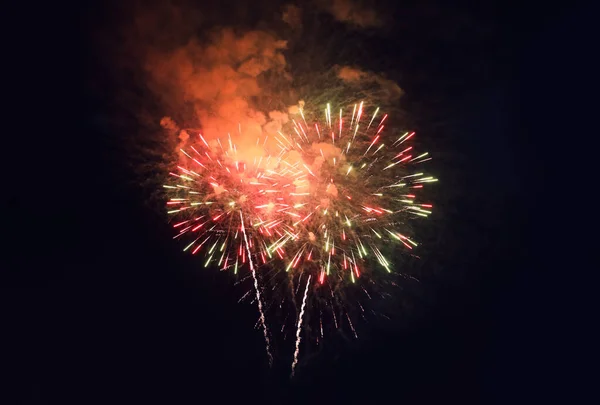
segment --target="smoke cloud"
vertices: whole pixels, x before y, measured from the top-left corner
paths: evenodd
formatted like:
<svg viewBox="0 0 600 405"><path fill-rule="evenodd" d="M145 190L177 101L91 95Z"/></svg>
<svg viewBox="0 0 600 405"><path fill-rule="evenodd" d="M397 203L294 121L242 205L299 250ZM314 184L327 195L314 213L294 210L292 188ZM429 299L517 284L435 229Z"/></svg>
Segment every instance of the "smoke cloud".
<svg viewBox="0 0 600 405"><path fill-rule="evenodd" d="M380 92L379 97L392 101L399 99L403 95L403 90L394 81L387 79L380 75L372 72L364 71L355 67L343 66L338 68L337 77L349 85L363 87L371 85L376 85L379 89Z"/></svg>
<svg viewBox="0 0 600 405"><path fill-rule="evenodd" d="M159 124L177 141L176 151L191 142L198 142L198 132L217 149L217 138L227 150L229 135L237 150L237 159L249 162L266 154L275 154L279 151L275 137L279 131L285 132L292 118L297 119L305 103L301 100L290 106L279 100L282 93L294 94L290 71L284 54L289 44L267 30L238 31L222 28L199 36L190 29L191 24L182 24L181 34L167 44L155 38L148 46L140 59L149 79L149 87L163 102L165 114ZM328 78L325 85L331 86L340 94L348 93L360 97L367 93L379 102L393 101L401 97L402 91L396 83L377 74L349 66L337 66L321 75ZM361 27L378 25L376 13L353 0L334 0L327 8L336 19ZM341 163L343 156L339 147L323 143L311 145L313 156L318 156L311 162L303 162L318 171L323 162L323 156L327 159L335 158ZM302 30L302 9L291 4L284 7L280 18L297 33ZM170 25L185 20L181 12L174 7L168 14ZM153 38L160 24L143 21L144 31ZM287 161L293 162L303 160L299 155L295 158L291 151ZM338 80L330 80L335 74ZM294 102L293 96L287 102ZM320 86L312 86L323 91ZM175 26L172 31L179 31Z"/></svg>
<svg viewBox="0 0 600 405"><path fill-rule="evenodd" d="M268 73L285 77L286 62L282 52L286 47L286 42L278 39L272 34L261 31L252 31L238 35L230 29L224 29L215 33L206 44L193 40L181 47L169 52L153 52L148 56L146 68L155 84L155 88L164 89L163 97L167 98L172 97L179 98L192 107L195 122L206 140L213 141L219 138L227 142L229 133L237 148L248 158L262 154L264 149L257 146L257 139L261 144L266 136L276 134L289 119L286 111L272 110L266 114L254 108L253 101L268 95L271 92L260 85L266 80L262 77ZM160 124L169 131L177 131L177 124L169 117L164 117ZM187 136L178 134L183 144L187 141Z"/></svg>
<svg viewBox="0 0 600 405"><path fill-rule="evenodd" d="M322 8L328 12L338 21L352 25L359 28L377 27L383 24L375 11L369 8L364 4L357 0L331 0L329 1L321 1L320 4Z"/></svg>
<svg viewBox="0 0 600 405"><path fill-rule="evenodd" d="M302 30L302 11L299 7L290 4L286 6L282 14L282 20L287 24L293 29L298 31Z"/></svg>

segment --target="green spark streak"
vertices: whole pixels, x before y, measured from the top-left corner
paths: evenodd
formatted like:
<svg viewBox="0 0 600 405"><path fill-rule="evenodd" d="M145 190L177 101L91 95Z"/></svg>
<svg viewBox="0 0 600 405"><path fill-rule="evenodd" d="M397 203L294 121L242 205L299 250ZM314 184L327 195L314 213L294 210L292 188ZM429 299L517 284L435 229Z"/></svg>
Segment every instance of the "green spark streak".
<svg viewBox="0 0 600 405"><path fill-rule="evenodd" d="M289 236L282 236L280 239L270 246L272 247L268 248L272 251L274 251L279 248L283 246L290 238ZM283 238L283 242L282 240ZM281 244L280 242L281 240Z"/></svg>
<svg viewBox="0 0 600 405"><path fill-rule="evenodd" d="M363 257L360 247L358 243L358 241L356 241L357 250L361 259L363 258Z"/></svg>
<svg viewBox="0 0 600 405"><path fill-rule="evenodd" d="M386 229L387 232L393 237L397 240L401 240L401 238L394 233Z"/></svg>
<svg viewBox="0 0 600 405"><path fill-rule="evenodd" d="M389 267L389 264L385 258L380 254L381 255L380 260L380 262L384 268L389 272L387 273L391 273L391 271Z"/></svg>
<svg viewBox="0 0 600 405"><path fill-rule="evenodd" d="M360 237L358 240L361 246L365 257L367 256L367 252L361 240L360 241Z"/></svg>
<svg viewBox="0 0 600 405"><path fill-rule="evenodd" d="M379 108L378 106L368 126L367 130L369 129L379 110Z"/></svg>
<svg viewBox="0 0 600 405"><path fill-rule="evenodd" d="M391 273L391 270L389 268L389 263L385 258L380 251L380 250L375 247L374 246L374 251L377 257L379 262L388 272L389 273Z"/></svg>
<svg viewBox="0 0 600 405"><path fill-rule="evenodd" d="M263 240L263 246L264 244L267 253L270 259L272 258L271 253L265 242Z"/></svg>
<svg viewBox="0 0 600 405"><path fill-rule="evenodd" d="M357 125L355 128L355 129L352 140L353 142L355 138L360 125Z"/></svg>
<svg viewBox="0 0 600 405"><path fill-rule="evenodd" d="M207 268L209 264L212 259L212 256L214 255L211 254L205 264L204 267Z"/></svg>
<svg viewBox="0 0 600 405"><path fill-rule="evenodd" d="M394 144L400 141L406 137L409 133L410 132L407 132L399 138L398 137L397 141L394 142Z"/></svg>
<svg viewBox="0 0 600 405"><path fill-rule="evenodd" d="M381 144L377 150L373 153L373 155L375 154L385 146L385 144Z"/></svg>

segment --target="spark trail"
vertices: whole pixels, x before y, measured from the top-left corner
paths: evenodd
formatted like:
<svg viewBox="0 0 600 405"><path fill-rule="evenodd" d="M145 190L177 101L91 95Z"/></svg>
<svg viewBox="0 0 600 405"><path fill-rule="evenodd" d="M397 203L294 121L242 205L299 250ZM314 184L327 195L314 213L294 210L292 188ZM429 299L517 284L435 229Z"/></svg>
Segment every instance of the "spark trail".
<svg viewBox="0 0 600 405"><path fill-rule="evenodd" d="M300 346L301 338L301 330L306 303L311 277L311 275L309 275L306 286L300 313L297 327L296 336L296 347L294 355L294 359L292 365L291 377L293 377L295 372L295 368L297 364Z"/></svg>
<svg viewBox="0 0 600 405"><path fill-rule="evenodd" d="M249 265L253 278L256 295L257 305L259 310L260 316L260 320L262 325L266 346L266 350L269 362L269 366L272 366L273 358L271 353L269 337L264 314L262 306L262 301L258 284L258 280L256 276L256 272L254 266L250 249L248 243L248 241L245 230L245 226L242 212L240 211L241 226L246 248L248 255L249 261Z"/></svg>

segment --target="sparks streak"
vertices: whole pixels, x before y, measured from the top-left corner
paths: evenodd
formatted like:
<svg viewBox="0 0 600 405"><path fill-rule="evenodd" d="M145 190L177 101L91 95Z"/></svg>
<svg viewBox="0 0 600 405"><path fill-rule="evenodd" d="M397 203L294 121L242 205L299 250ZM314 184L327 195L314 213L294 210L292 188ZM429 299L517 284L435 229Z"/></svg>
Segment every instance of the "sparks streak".
<svg viewBox="0 0 600 405"><path fill-rule="evenodd" d="M241 226L243 235L246 249L248 256L250 269L253 277L257 303L260 315L260 319L263 329L264 339L265 337L267 355L269 360L269 366L272 366L273 359L270 348L270 343L264 314L262 306L262 302L255 270L245 230L245 226L243 216L240 210L240 214Z"/></svg>
<svg viewBox="0 0 600 405"><path fill-rule="evenodd" d="M306 285L305 291L298 322L296 334L296 347L294 355L294 359L292 364L292 368L291 377L293 377L295 372L295 368L297 364L300 345L301 339L301 330L304 312L311 278L311 275L309 275Z"/></svg>

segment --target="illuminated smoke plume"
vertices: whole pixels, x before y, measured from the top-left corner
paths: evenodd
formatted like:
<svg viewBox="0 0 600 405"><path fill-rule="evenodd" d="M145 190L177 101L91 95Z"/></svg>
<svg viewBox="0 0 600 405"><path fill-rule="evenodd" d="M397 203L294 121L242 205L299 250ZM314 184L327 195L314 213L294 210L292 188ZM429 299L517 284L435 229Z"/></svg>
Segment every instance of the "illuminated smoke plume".
<svg viewBox="0 0 600 405"><path fill-rule="evenodd" d="M365 3L358 0L331 0L329 1L320 1L320 5L324 10L328 12L338 21L361 28L377 27L383 24L374 10L369 8Z"/></svg>
<svg viewBox="0 0 600 405"><path fill-rule="evenodd" d="M261 86L262 75L269 73L285 78L286 61L281 51L287 46L285 42L268 33L260 31L252 31L239 35L227 28L213 34L205 45L194 39L181 47L169 52L154 53L150 55L146 66L158 88L168 89L162 97L176 97L191 105L194 113L189 122L199 130L209 142L231 134L232 140L245 155L247 159L262 155L262 149L256 146L257 137L276 134L288 120L286 111L272 110L265 114L257 109L253 101L270 94L271 88L265 90L266 86ZM170 117L164 117L160 123L168 130L176 130L177 125ZM179 133L179 137L183 144L187 141L187 135Z"/></svg>
<svg viewBox="0 0 600 405"><path fill-rule="evenodd" d="M378 89L379 95L378 99L392 101L396 100L402 96L403 92L401 88L393 81L385 78L378 74L371 72L364 71L355 67L343 66L338 68L337 75L339 78L349 85L362 88L371 85L375 85Z"/></svg>
<svg viewBox="0 0 600 405"><path fill-rule="evenodd" d="M298 7L292 4L285 6L284 10L282 14L282 20L292 28L292 29L300 31L302 28L302 10Z"/></svg>

